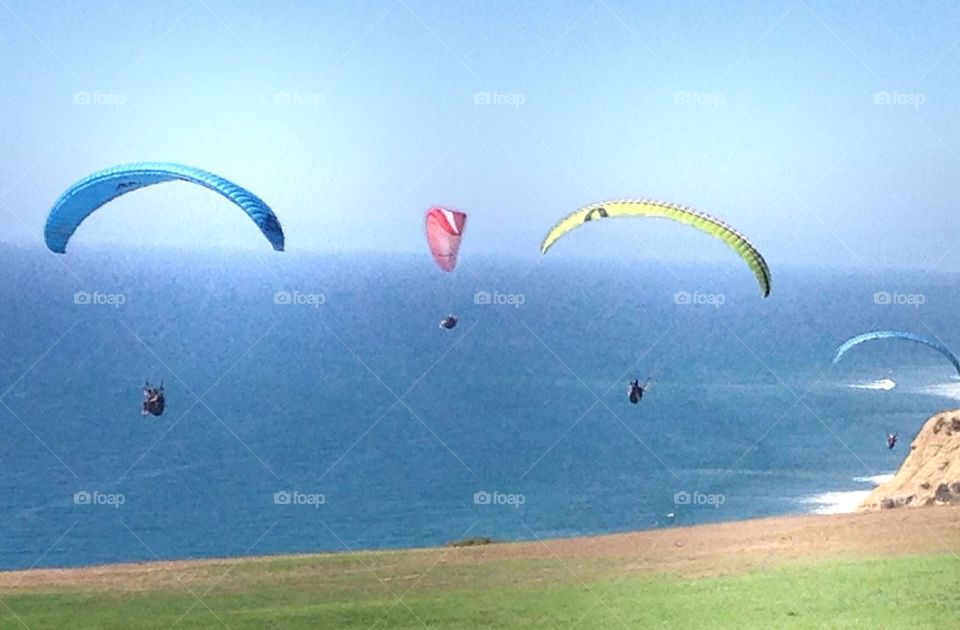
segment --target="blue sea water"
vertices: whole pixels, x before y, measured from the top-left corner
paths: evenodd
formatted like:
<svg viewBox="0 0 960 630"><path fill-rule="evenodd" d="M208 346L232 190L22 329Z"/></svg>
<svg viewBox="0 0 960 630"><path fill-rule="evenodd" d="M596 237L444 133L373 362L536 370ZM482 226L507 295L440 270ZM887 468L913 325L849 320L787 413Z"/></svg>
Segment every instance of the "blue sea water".
<svg viewBox="0 0 960 630"><path fill-rule="evenodd" d="M745 268L576 259L464 259L453 276L442 276L425 256L354 254L86 249L78 245L65 256L7 245L1 250L0 317L0 493L0 569L142 560L436 545L471 536L513 540L601 533L832 509L898 466L911 437L932 412L957 405L958 384L941 355L896 342L860 348L832 367L832 351L845 338L871 328L907 328L960 347L960 330L951 324L960 304L955 275L775 268L773 296L763 301ZM169 409L160 419L139 415L143 379L165 382ZM630 405L624 394L627 379L649 377L652 385L640 405ZM923 304L876 304L874 293L923 296ZM451 310L462 317L454 331L439 330L437 320ZM893 452L884 448L886 431L898 431L904 440ZM896 381L890 391L871 385L882 378Z"/></svg>

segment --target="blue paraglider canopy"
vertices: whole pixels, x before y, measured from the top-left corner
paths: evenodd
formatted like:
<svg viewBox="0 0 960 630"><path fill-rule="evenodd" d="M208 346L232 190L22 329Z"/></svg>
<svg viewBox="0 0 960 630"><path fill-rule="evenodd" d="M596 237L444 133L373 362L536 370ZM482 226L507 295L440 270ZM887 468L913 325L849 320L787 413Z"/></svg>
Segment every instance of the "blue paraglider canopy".
<svg viewBox="0 0 960 630"><path fill-rule="evenodd" d="M901 339L926 345L938 351L951 361L956 370L960 375L960 361L947 347L937 341L911 333L891 330L882 330L864 333L851 338L843 343L838 349L833 360L834 364L838 363L843 356L852 348L860 344L877 339Z"/></svg>
<svg viewBox="0 0 960 630"><path fill-rule="evenodd" d="M45 228L45 242L49 249L57 253L64 253L68 242L79 225L94 211L117 197L141 188L170 181L183 181L203 186L221 195L242 209L256 224L275 250L284 251L284 235L278 219L269 206L251 192L217 175L200 169L174 163L142 162L113 167L92 174L77 182L64 192L55 203L48 216Z"/></svg>

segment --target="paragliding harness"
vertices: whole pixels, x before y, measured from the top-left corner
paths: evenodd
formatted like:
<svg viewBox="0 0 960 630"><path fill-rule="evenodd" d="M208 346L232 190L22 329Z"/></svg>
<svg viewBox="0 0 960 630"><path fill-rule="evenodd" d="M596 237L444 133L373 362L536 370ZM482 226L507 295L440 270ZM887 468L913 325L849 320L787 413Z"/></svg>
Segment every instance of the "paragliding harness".
<svg viewBox="0 0 960 630"><path fill-rule="evenodd" d="M453 315L449 315L441 320L438 327L448 330L452 329L456 326L458 322L458 318Z"/></svg>
<svg viewBox="0 0 960 630"><path fill-rule="evenodd" d="M639 379L634 379L629 385L627 390L628 398L632 404L637 404L642 398L649 381L642 386L639 383Z"/></svg>
<svg viewBox="0 0 960 630"><path fill-rule="evenodd" d="M893 433L887 435L887 441L888 449L893 449L895 446L898 438L897 434Z"/></svg>
<svg viewBox="0 0 960 630"><path fill-rule="evenodd" d="M143 389L144 399L142 405L142 415L146 416L150 414L155 416L159 416L163 414L165 409L165 393L162 381L158 389L150 386L149 382L146 382Z"/></svg>

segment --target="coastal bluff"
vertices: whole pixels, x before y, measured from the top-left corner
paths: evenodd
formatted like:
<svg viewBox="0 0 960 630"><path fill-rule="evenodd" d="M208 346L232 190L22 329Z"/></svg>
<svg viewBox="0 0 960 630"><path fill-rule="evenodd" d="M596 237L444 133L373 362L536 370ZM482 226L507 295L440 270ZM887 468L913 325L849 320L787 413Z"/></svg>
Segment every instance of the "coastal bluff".
<svg viewBox="0 0 960 630"><path fill-rule="evenodd" d="M934 505L960 505L960 409L938 413L928 419L910 445L910 451L892 479L876 487L859 506L859 511L866 511L904 507L918 507Z"/></svg>

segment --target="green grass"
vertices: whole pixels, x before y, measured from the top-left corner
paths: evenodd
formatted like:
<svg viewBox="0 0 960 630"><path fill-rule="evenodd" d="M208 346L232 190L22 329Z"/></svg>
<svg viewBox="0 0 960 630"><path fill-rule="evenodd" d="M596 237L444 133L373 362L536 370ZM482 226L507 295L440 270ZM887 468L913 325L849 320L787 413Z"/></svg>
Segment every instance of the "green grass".
<svg viewBox="0 0 960 630"><path fill-rule="evenodd" d="M3 594L0 627L125 629L132 628L206 628L227 626L232 629L253 628L479 628L566 628L578 623L580 628L960 628L960 560L953 556L925 556L836 562L799 562L763 571L696 579L605 570L599 561L517 560L455 565L419 565L402 554L373 554L361 557L349 556L242 563L228 570L221 566L206 568L204 576L183 580L185 585L138 592L103 591L83 586L59 587L52 590Z"/></svg>

